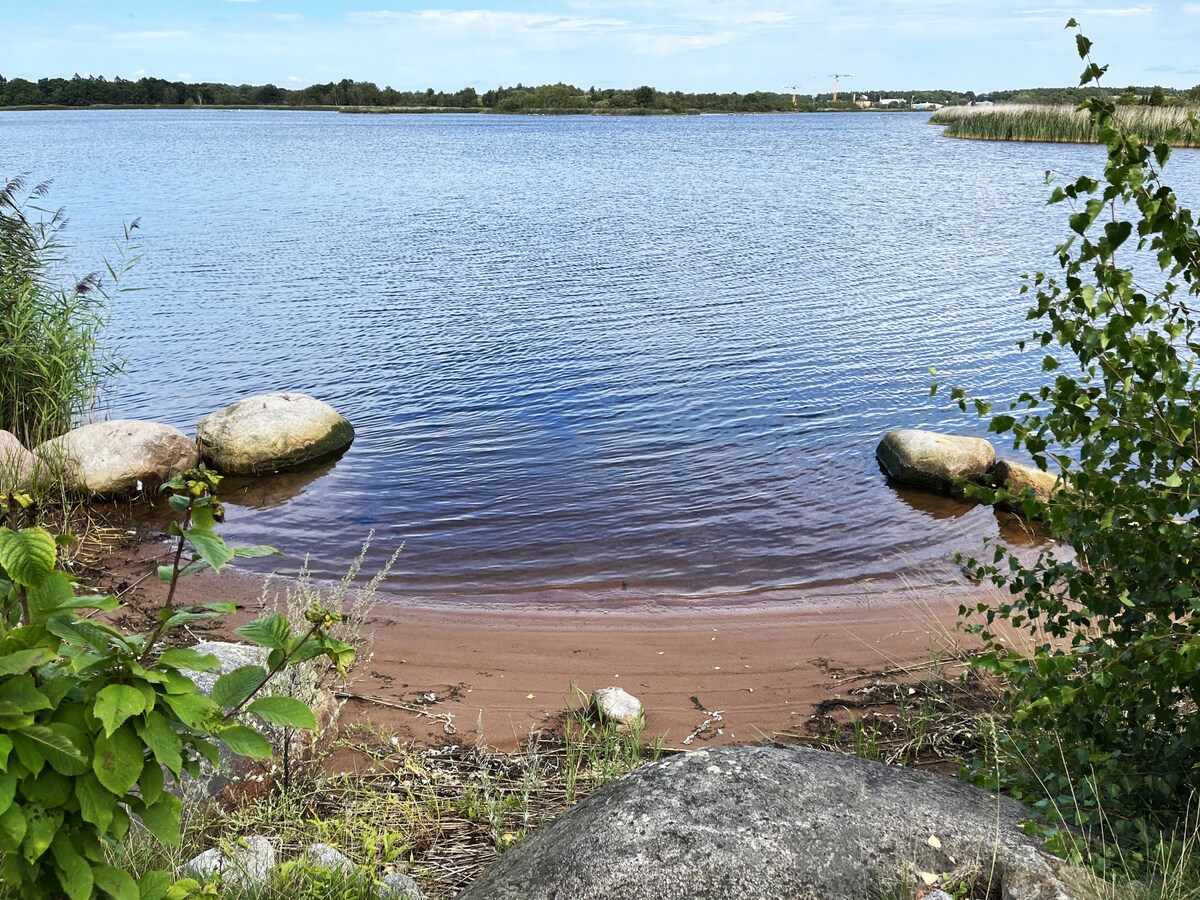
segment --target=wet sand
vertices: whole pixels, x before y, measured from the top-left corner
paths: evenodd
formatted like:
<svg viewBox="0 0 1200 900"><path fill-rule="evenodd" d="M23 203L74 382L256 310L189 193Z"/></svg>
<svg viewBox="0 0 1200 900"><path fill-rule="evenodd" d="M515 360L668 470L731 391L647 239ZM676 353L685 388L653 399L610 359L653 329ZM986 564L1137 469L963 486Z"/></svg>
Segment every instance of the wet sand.
<svg viewBox="0 0 1200 900"><path fill-rule="evenodd" d="M372 656L360 668L341 722L368 721L402 740L434 745L451 741L512 750L534 729L551 726L558 712L579 700L574 691L617 685L638 697L646 708L646 739L662 736L666 747L759 742L801 728L822 701L846 696L869 675L892 667L923 664L970 639L954 629L958 603L978 592L965 583L960 587L841 590L830 596L777 597L754 605L713 608L671 598L588 612L559 605L549 609L474 608L452 603L415 606L380 599L367 625L373 637ZM150 574L166 552L166 542L152 538L109 553L98 587L124 591L132 620L161 604L166 589ZM186 579L180 589L183 603L227 598L238 602L242 622L261 608L263 578L227 570Z"/></svg>

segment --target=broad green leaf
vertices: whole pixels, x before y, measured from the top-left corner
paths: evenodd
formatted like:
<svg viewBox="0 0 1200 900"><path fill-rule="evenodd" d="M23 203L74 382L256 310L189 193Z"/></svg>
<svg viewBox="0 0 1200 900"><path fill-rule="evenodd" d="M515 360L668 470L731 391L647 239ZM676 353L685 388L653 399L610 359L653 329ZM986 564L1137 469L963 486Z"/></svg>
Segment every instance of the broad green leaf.
<svg viewBox="0 0 1200 900"><path fill-rule="evenodd" d="M96 887L116 900L140 900L140 893L135 883L129 874L120 869L106 865L93 865L93 873Z"/></svg>
<svg viewBox="0 0 1200 900"><path fill-rule="evenodd" d="M36 585L53 571L56 559L57 545L52 535L40 528L30 528L14 531L0 527L0 566L12 581L25 586Z"/></svg>
<svg viewBox="0 0 1200 900"><path fill-rule="evenodd" d="M84 820L93 824L103 833L107 831L113 817L113 813L119 799L99 782L93 773L88 772L76 779L76 795L80 803L80 814Z"/></svg>
<svg viewBox="0 0 1200 900"><path fill-rule="evenodd" d="M18 851L27 831L27 824L25 816L20 804L12 804L4 813L0 814L0 852L9 853L14 853Z"/></svg>
<svg viewBox="0 0 1200 900"><path fill-rule="evenodd" d="M202 558L198 558L193 560L179 569L179 577L181 578L196 574L211 567L207 560ZM157 571L159 579L164 582L169 582L173 579L175 571L174 566L164 565L158 567Z"/></svg>
<svg viewBox="0 0 1200 900"><path fill-rule="evenodd" d="M31 648L0 656L0 675L11 675L25 672L51 661L57 658L53 652L44 648Z"/></svg>
<svg viewBox="0 0 1200 900"><path fill-rule="evenodd" d="M266 739L259 733L245 726L239 725L231 725L220 732L216 737L224 743L236 754L254 759L263 759L272 755L272 749Z"/></svg>
<svg viewBox="0 0 1200 900"><path fill-rule="evenodd" d="M273 555L283 555L282 552L275 548L263 545L252 545L250 546L241 546L233 548L234 556L238 558L261 558Z"/></svg>
<svg viewBox="0 0 1200 900"><path fill-rule="evenodd" d="M220 662L214 654L202 654L191 648L172 648L164 651L159 657L158 666L174 669L182 669L191 671L208 672L214 671L220 667Z"/></svg>
<svg viewBox="0 0 1200 900"><path fill-rule="evenodd" d="M175 694L171 693L166 695L162 698L183 723L193 728L202 728L212 715L218 711L217 706L208 698L192 692Z"/></svg>
<svg viewBox="0 0 1200 900"><path fill-rule="evenodd" d="M46 624L46 629L73 646L86 647L99 653L105 653L110 647L108 626L72 619L64 616L50 619Z"/></svg>
<svg viewBox="0 0 1200 900"><path fill-rule="evenodd" d="M67 573L60 571L53 571L38 580L36 584L28 588L27 595L32 622L44 623L50 614L60 609L63 604L69 603L75 599L75 590L73 581Z"/></svg>
<svg viewBox="0 0 1200 900"><path fill-rule="evenodd" d="M237 706L259 688L265 680L267 673L261 666L248 665L237 668L217 679L211 693L212 701L222 707L227 708Z"/></svg>
<svg viewBox="0 0 1200 900"><path fill-rule="evenodd" d="M218 571L235 556L233 552L220 536L207 529L199 528L190 528L185 531L184 535L198 555L208 563L214 570Z"/></svg>
<svg viewBox="0 0 1200 900"><path fill-rule="evenodd" d="M145 761L142 772L138 780L138 787L143 802L149 805L157 802L164 792L164 785L163 766L153 757Z"/></svg>
<svg viewBox="0 0 1200 900"><path fill-rule="evenodd" d="M141 691L128 685L112 684L100 690L96 696L93 712L103 725L106 735L110 736L128 719L132 716L141 714L146 708L146 700Z"/></svg>
<svg viewBox="0 0 1200 900"><path fill-rule="evenodd" d="M164 793L157 802L147 805L142 811L140 817L143 824L158 840L167 845L179 844L180 838L181 803L178 797L170 793Z"/></svg>
<svg viewBox="0 0 1200 900"><path fill-rule="evenodd" d="M47 696L36 688L33 676L26 674L9 678L0 683L0 702L12 704L23 713L31 713L41 710L53 708L54 705Z"/></svg>
<svg viewBox="0 0 1200 900"><path fill-rule="evenodd" d="M115 795L123 797L136 782L142 771L144 763L143 746L129 723L118 728L112 735L100 735L96 738L92 769L100 783Z"/></svg>
<svg viewBox="0 0 1200 900"><path fill-rule="evenodd" d="M89 900L92 895L94 881L90 864L78 852L69 835L65 832L60 832L54 839L51 845L51 852L56 865L56 874L61 885L69 900Z"/></svg>
<svg viewBox="0 0 1200 900"><path fill-rule="evenodd" d="M278 612L274 612L235 629L235 633L247 638L262 646L274 649L284 648L291 634L290 626L287 619Z"/></svg>
<svg viewBox="0 0 1200 900"><path fill-rule="evenodd" d="M32 863L41 858L48 850L65 817L62 810L48 810L38 804L26 804L25 811L27 826L26 834L21 846L21 854L27 862Z"/></svg>
<svg viewBox="0 0 1200 900"><path fill-rule="evenodd" d="M314 715L310 707L296 698L285 696L271 696L254 699L247 707L247 711L254 713L272 724L286 727L315 730L316 724Z"/></svg>
<svg viewBox="0 0 1200 900"><path fill-rule="evenodd" d="M151 870L142 874L139 880L140 900L162 900L170 889L173 881L171 874L163 870Z"/></svg>
<svg viewBox="0 0 1200 900"><path fill-rule="evenodd" d="M7 771L9 755L13 747L11 738L6 734L0 733L0 771Z"/></svg>
<svg viewBox="0 0 1200 900"><path fill-rule="evenodd" d="M0 774L0 813L7 809L13 801L17 784L17 780L16 776L9 774Z"/></svg>
<svg viewBox="0 0 1200 900"><path fill-rule="evenodd" d="M65 724L52 723L46 726L31 725L12 735L19 754L21 745L26 742L36 748L38 752L53 769L65 775L79 775L86 771L88 767L84 754L72 739L78 731Z"/></svg>

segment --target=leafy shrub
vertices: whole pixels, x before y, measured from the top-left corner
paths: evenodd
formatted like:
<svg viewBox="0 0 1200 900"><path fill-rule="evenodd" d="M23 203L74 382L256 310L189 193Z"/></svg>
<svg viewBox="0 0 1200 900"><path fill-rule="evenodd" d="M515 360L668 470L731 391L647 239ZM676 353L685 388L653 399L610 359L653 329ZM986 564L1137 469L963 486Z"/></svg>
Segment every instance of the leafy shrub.
<svg viewBox="0 0 1200 900"><path fill-rule="evenodd" d="M998 543L989 558L964 560L968 571L1010 591L1003 603L963 610L992 650L985 663L1007 674L1015 716L1010 759L1024 760L1001 773L1016 795L1071 814L1076 824L1130 831L1174 825L1200 786L1200 607L1198 511L1200 507L1200 328L1191 304L1200 292L1200 241L1192 214L1161 179L1171 152L1167 139L1149 146L1114 120L1115 105L1095 97L1082 103L1108 153L1103 180L1085 176L1053 189L1049 203L1069 203L1071 236L1056 249L1061 278L1037 273L1021 291L1033 291L1033 344L1044 353L1043 368L1054 379L990 418L990 431L1009 435L1043 470L1052 465L1063 473L1064 487L1045 507L1026 496L1026 510L1041 515L1074 551L1073 558L1047 549L1029 563ZM1000 621L1036 636L1032 656L1014 653L995 624ZM1087 65L1080 83L1098 82L1105 69L1090 62L1090 40L1078 33L1077 48ZM1153 259L1161 271L1141 280L1127 264ZM966 409L964 393L956 388L954 395Z"/></svg>
<svg viewBox="0 0 1200 900"><path fill-rule="evenodd" d="M118 608L115 597L77 596L71 577L55 566L58 541L41 527L0 528L0 855L0 881L24 900L64 896L80 900L102 893L123 900L185 897L200 885L186 881L174 885L168 871L143 872L139 883L110 862L136 819L161 842L179 841L181 802L164 782L198 774L201 760L216 765L218 741L237 754L262 759L272 751L264 736L241 720L247 712L277 726L314 728L313 712L297 698L258 695L271 677L291 664L325 655L342 671L353 661L352 647L327 635L337 617L317 605L306 613L307 626L297 634L286 618L274 612L237 629L239 634L269 650L266 666L249 665L220 676L207 698L187 673L217 670L217 658L163 643L172 632L193 621L233 612L233 604L216 602L183 608L173 604L179 578L207 568L219 569L235 557L274 553L265 547L229 548L214 530L222 509L212 493L220 477L200 467L166 484L171 506L181 518L170 528L177 541L173 564L158 572L171 588L150 634L130 634L90 614Z"/></svg>

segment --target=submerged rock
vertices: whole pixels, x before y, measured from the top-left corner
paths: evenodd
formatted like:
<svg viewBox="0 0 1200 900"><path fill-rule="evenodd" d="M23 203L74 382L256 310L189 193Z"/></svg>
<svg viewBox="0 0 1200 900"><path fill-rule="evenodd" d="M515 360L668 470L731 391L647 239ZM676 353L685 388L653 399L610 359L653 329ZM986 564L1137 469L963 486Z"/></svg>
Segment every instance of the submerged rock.
<svg viewBox="0 0 1200 900"><path fill-rule="evenodd" d="M995 474L996 483L1016 495L1021 495L1027 488L1031 489L1035 498L1042 503L1047 503L1062 484L1060 479L1052 473L1008 459L1001 459L996 463ZM1022 504L1018 501L1001 505L1020 512Z"/></svg>
<svg viewBox="0 0 1200 900"><path fill-rule="evenodd" d="M739 896L768 900L872 896L886 887L926 888L930 872L949 885L961 878L998 876L1005 900L1037 900L1052 897L1063 862L1047 858L1020 826L1032 816L1025 806L950 778L813 749L760 746L704 750L653 763L615 780L508 851L461 894L459 900L552 900L630 900L652 896L664 900L715 900Z"/></svg>
<svg viewBox="0 0 1200 900"><path fill-rule="evenodd" d="M947 493L961 493L962 481L981 481L986 479L995 462L995 448L986 440L913 429L899 429L888 432L877 447L877 459L889 476L899 482L921 486Z"/></svg>
<svg viewBox="0 0 1200 900"><path fill-rule="evenodd" d="M35 458L13 434L0 430L0 495L28 488L34 470Z"/></svg>
<svg viewBox="0 0 1200 900"><path fill-rule="evenodd" d="M197 426L196 438L203 458L219 472L231 474L261 474L301 467L345 450L353 442L354 432L351 423L326 403L302 393L270 393L244 399L201 419Z"/></svg>
<svg viewBox="0 0 1200 900"><path fill-rule="evenodd" d="M100 496L115 497L154 491L160 484L198 464L198 453L195 444L176 428L160 423L131 420L113 420L86 425L41 444L34 452L40 477L58 479L67 486Z"/></svg>

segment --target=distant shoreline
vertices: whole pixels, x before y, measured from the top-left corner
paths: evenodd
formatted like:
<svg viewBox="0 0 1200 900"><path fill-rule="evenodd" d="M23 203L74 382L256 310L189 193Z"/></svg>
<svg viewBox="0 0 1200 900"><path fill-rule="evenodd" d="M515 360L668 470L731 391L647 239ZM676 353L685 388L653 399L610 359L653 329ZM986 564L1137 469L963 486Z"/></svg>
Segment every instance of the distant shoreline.
<svg viewBox="0 0 1200 900"><path fill-rule="evenodd" d="M894 114L926 111L894 108L823 108L819 109L726 111L693 109L677 110L650 108L580 109L534 108L510 111L476 107L360 107L317 105L297 106L260 104L210 105L162 104L97 104L87 106L43 105L0 106L0 113L9 112L157 110L178 111L235 111L334 112L350 114L406 114L410 115L467 114L510 116L559 116L644 117L714 115L786 115L824 113L879 113Z"/></svg>

